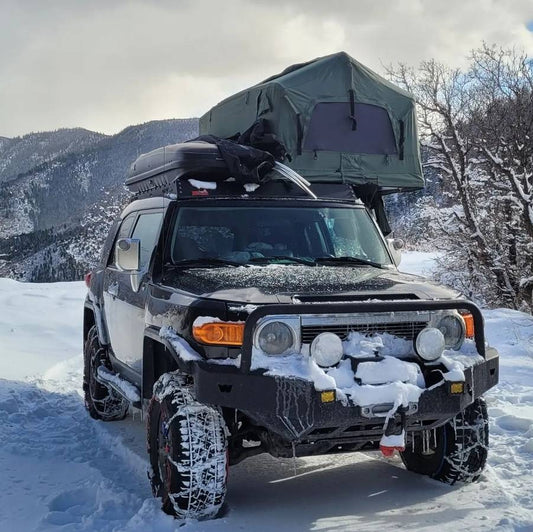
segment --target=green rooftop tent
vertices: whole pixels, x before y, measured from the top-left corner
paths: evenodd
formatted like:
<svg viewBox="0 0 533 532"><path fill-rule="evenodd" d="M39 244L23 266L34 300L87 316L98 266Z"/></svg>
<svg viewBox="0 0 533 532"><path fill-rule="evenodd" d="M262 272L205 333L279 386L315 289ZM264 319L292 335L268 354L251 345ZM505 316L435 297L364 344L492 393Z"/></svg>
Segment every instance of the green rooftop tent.
<svg viewBox="0 0 533 532"><path fill-rule="evenodd" d="M284 146L288 156L284 162L312 182L344 182L356 185L370 184L377 185L382 193L404 190L416 190L424 186L416 127L415 104L412 96L381 77L343 52L291 67L259 84L235 94L216 105L200 119L200 134L235 139L263 118L269 129Z"/></svg>

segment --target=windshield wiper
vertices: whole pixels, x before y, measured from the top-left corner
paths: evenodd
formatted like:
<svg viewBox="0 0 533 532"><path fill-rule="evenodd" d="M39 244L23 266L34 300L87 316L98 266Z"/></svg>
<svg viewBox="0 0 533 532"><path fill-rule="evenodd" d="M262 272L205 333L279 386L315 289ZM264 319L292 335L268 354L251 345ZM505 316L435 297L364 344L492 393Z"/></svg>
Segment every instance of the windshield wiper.
<svg viewBox="0 0 533 532"><path fill-rule="evenodd" d="M307 259L291 256L279 255L277 256L253 257L249 259L248 263L271 263L279 260L290 261L295 263L302 264L310 266L315 266L316 262L311 259Z"/></svg>
<svg viewBox="0 0 533 532"><path fill-rule="evenodd" d="M337 264L351 264L366 265L378 268L383 268L382 264L369 260L356 257L346 256L340 257L319 257L315 259L316 263L323 264L330 264L328 263Z"/></svg>
<svg viewBox="0 0 533 532"><path fill-rule="evenodd" d="M179 260L173 263L168 263L164 266L172 268L187 268L209 266L243 266L244 264L239 262L223 259L207 257L200 258Z"/></svg>

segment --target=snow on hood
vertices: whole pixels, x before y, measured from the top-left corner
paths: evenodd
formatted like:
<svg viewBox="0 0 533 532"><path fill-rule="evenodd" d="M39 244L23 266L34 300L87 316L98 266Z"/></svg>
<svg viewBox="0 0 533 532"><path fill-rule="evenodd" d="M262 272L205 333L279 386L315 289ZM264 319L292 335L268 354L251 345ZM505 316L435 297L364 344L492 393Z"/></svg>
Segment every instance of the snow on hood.
<svg viewBox="0 0 533 532"><path fill-rule="evenodd" d="M412 294L422 299L442 298L447 299L456 297L457 293L416 276L402 273L392 269L384 269L362 266L315 266L276 264L278 265L204 268L190 268L179 270L179 274L170 273L165 282L170 287L175 282L180 289L199 296L235 302L257 304L284 302L291 302L294 294L328 295L341 293L368 292L369 296L376 293L385 292L401 295Z"/></svg>

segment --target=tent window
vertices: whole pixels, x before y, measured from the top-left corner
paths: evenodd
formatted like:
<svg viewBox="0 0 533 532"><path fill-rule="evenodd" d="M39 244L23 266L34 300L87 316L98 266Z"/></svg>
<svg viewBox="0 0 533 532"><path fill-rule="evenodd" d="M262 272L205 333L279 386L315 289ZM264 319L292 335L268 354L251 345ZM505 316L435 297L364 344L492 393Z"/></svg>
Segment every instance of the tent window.
<svg viewBox="0 0 533 532"><path fill-rule="evenodd" d="M353 128L354 122L351 116L350 102L342 103L319 103L314 108L305 140L304 149L308 151L316 150L337 151L352 153L371 154L397 154L397 148L391 122L386 109L375 105L355 103L354 115L356 123L355 129Z"/></svg>

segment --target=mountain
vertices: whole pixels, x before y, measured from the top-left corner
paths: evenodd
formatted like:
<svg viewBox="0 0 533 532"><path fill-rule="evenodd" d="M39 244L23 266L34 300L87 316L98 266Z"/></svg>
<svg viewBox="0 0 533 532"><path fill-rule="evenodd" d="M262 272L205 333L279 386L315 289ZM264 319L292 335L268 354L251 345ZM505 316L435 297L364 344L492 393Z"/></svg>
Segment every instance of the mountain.
<svg viewBox="0 0 533 532"><path fill-rule="evenodd" d="M198 120L193 118L155 121L128 127L116 135L108 136L82 129L64 129L53 132L35 133L12 139L0 138L0 275L30 281L54 281L79 279L95 262L110 224L130 195L122 185L130 165L140 154L161 146L186 140L198 135Z"/></svg>
<svg viewBox="0 0 533 532"><path fill-rule="evenodd" d="M82 151L106 137L105 135L80 128L74 129L61 129L52 132L32 133L24 136L11 139L0 137L0 183L9 181L45 163L54 161L69 154Z"/></svg>

